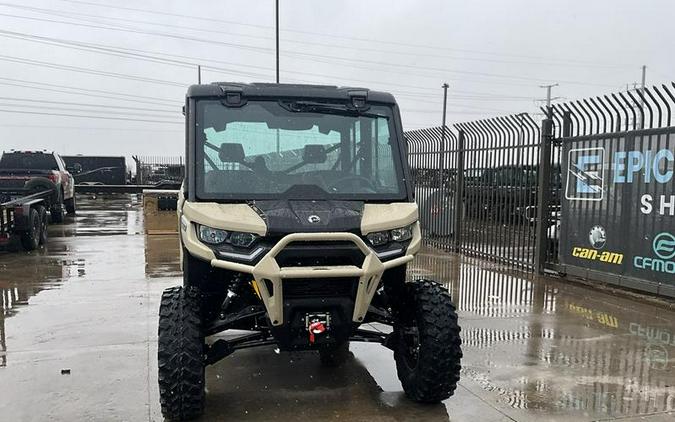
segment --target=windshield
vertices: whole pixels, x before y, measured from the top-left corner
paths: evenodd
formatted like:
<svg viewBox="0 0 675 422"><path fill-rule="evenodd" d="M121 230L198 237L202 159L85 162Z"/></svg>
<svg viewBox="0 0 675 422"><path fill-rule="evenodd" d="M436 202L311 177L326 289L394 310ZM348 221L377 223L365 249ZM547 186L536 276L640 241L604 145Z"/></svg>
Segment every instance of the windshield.
<svg viewBox="0 0 675 422"><path fill-rule="evenodd" d="M54 156L50 154L36 153L4 153L0 159L0 169L13 169L36 170L59 170L57 163Z"/></svg>
<svg viewBox="0 0 675 422"><path fill-rule="evenodd" d="M399 200L405 198L399 151L390 107L372 105L365 113L358 113L342 104L329 104L312 102L250 101L242 107L227 107L217 100L202 100L197 102L197 118L196 177L197 195L204 199L348 199Z"/></svg>

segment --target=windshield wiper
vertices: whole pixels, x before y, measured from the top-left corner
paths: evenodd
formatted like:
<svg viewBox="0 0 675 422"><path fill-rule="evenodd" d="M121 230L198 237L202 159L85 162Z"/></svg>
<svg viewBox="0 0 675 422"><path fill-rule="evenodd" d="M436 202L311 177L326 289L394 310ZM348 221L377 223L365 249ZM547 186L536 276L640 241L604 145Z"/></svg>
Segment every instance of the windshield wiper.
<svg viewBox="0 0 675 422"><path fill-rule="evenodd" d="M384 118L386 119L390 118L386 115L374 113L367 113L367 108L360 108L358 109L349 107L343 104L327 103L304 101L297 101L291 102L279 101L280 106L289 111L294 112L310 112L358 117Z"/></svg>

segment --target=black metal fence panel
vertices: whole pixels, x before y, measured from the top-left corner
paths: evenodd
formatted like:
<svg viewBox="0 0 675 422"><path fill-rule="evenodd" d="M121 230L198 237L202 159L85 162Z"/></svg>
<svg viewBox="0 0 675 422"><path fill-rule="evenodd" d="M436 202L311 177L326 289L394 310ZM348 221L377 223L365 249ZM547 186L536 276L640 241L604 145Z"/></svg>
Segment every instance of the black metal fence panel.
<svg viewBox="0 0 675 422"><path fill-rule="evenodd" d="M421 225L424 227L427 243L436 247L450 246L454 231L454 212L457 184L457 136L448 128L439 127L412 131L406 133L409 147L409 158L416 198L419 205Z"/></svg>
<svg viewBox="0 0 675 422"><path fill-rule="evenodd" d="M183 157L179 156L134 156L133 158L136 163L136 169L135 184L142 185L179 184L183 181L185 174L185 165Z"/></svg>
<svg viewBox="0 0 675 422"><path fill-rule="evenodd" d="M541 126L526 113L452 125L454 129L437 127L406 132L409 146L409 157L425 244L432 246L506 263L512 266L541 271L549 269L675 297L675 167L675 83L667 85L579 100L544 108L545 118Z"/></svg>
<svg viewBox="0 0 675 422"><path fill-rule="evenodd" d="M559 256L566 272L579 273L610 282L675 297L675 183L672 178L675 171L675 137L671 109L675 102L671 87L664 86L569 103L554 107L552 111L561 128L557 142L563 171L563 195L560 228L560 245Z"/></svg>
<svg viewBox="0 0 675 422"><path fill-rule="evenodd" d="M535 219L537 198L540 128L527 113L454 125L454 129L431 128L406 132L409 145L409 157L425 241L428 245L454 250L527 268L533 267L534 234L533 225Z"/></svg>

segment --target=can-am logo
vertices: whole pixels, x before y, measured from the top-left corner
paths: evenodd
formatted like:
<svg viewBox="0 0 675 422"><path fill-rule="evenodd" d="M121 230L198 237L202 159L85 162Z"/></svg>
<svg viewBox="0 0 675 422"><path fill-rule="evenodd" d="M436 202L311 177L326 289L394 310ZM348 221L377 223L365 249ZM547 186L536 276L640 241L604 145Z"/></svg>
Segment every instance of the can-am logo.
<svg viewBox="0 0 675 422"><path fill-rule="evenodd" d="M589 235L589 241L592 247L596 249L602 249L606 242L606 231L602 226L596 225L590 230Z"/></svg>
<svg viewBox="0 0 675 422"><path fill-rule="evenodd" d="M639 256L635 256L633 260L633 264L636 268L658 272L663 272L671 274L675 274L675 261L671 260L675 257L675 237L673 234L666 232L662 232L655 236L652 245L653 251L657 258Z"/></svg>
<svg viewBox="0 0 675 422"><path fill-rule="evenodd" d="M605 184L603 172L605 160L605 150L601 147L596 148L589 148L571 149L568 154L567 179L565 194L566 199L570 200L589 201L603 201Z"/></svg>
<svg viewBox="0 0 675 422"><path fill-rule="evenodd" d="M620 253L609 251L598 251L606 246L607 236L605 229L599 225L594 225L589 232L589 242L592 248L578 247L572 247L572 256L581 259L601 262L618 265L622 264L624 255Z"/></svg>

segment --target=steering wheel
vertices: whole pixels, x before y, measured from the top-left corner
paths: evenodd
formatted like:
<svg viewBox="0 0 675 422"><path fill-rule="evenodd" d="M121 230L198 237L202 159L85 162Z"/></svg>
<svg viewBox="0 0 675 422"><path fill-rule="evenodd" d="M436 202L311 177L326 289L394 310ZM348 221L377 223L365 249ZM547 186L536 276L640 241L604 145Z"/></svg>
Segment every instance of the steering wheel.
<svg viewBox="0 0 675 422"><path fill-rule="evenodd" d="M315 185L323 187L327 185L326 184L325 180L322 175L317 172L312 172L314 173L302 173L301 179L303 184L310 185Z"/></svg>
<svg viewBox="0 0 675 422"><path fill-rule="evenodd" d="M365 177L356 175L351 175L339 179L328 186L328 190L337 190L339 191L338 187L346 182L351 181L358 181L365 182L364 186L376 192L377 189L371 180Z"/></svg>

